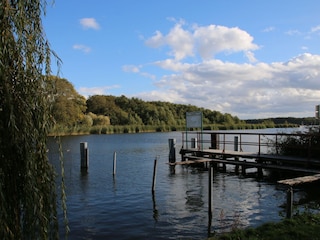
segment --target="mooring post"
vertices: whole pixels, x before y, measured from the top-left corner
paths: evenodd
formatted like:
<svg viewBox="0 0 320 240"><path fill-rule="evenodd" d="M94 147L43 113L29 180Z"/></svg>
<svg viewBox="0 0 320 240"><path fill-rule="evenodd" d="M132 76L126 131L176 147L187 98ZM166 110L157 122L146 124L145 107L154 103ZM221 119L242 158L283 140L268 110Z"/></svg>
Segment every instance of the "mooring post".
<svg viewBox="0 0 320 240"><path fill-rule="evenodd" d="M208 171L208 214L210 221L212 218L212 190L213 174L213 168L210 163Z"/></svg>
<svg viewBox="0 0 320 240"><path fill-rule="evenodd" d="M215 133L211 133L211 149L219 149L219 134Z"/></svg>
<svg viewBox="0 0 320 240"><path fill-rule="evenodd" d="M242 164L242 175L245 176L246 174L246 168L245 164ZM245 163L246 163L246 160L242 161Z"/></svg>
<svg viewBox="0 0 320 240"><path fill-rule="evenodd" d="M234 139L234 151L238 151L238 136L235 136ZM239 166L237 163L235 166L235 173L238 174L239 172ZM239 157L235 157L235 161L239 161Z"/></svg>
<svg viewBox="0 0 320 240"><path fill-rule="evenodd" d="M169 139L169 162L172 163L176 162L176 139Z"/></svg>
<svg viewBox="0 0 320 240"><path fill-rule="evenodd" d="M153 175L152 190L153 195L155 191L156 178L156 174L157 162L157 156L154 161Z"/></svg>
<svg viewBox="0 0 320 240"><path fill-rule="evenodd" d="M191 138L191 148L198 148L198 142L197 138Z"/></svg>
<svg viewBox="0 0 320 240"><path fill-rule="evenodd" d="M89 153L88 146L87 142L81 142L80 145L81 162L81 168L88 168L89 164L89 159L88 155Z"/></svg>
<svg viewBox="0 0 320 240"><path fill-rule="evenodd" d="M113 157L113 176L117 175L116 174L116 152L114 152Z"/></svg>
<svg viewBox="0 0 320 240"><path fill-rule="evenodd" d="M287 206L286 210L287 210L286 216L287 218L291 218L292 217L293 203L293 190L292 186L289 186L288 190L287 188Z"/></svg>

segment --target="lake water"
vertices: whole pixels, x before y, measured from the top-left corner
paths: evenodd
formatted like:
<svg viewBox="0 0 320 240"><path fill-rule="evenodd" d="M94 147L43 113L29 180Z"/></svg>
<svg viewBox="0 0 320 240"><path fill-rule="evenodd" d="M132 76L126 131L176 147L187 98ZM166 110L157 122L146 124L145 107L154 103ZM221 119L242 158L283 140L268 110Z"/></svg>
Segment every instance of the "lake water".
<svg viewBox="0 0 320 240"><path fill-rule="evenodd" d="M257 226L269 221L278 221L286 215L283 205L286 201L286 193L271 182L265 179L259 181L254 178L237 176L231 171L224 173L215 172L213 187L213 215L211 224L208 219L208 171L200 171L190 167L177 166L175 174L171 174L167 164L169 150L168 139L172 138L176 139L177 162L180 158L179 151L182 144L181 139L183 135L179 132L149 133L127 134L71 136L61 138L62 142L65 165L65 176L67 199L67 206L70 231L68 239L204 239L208 236L208 232L219 232L229 230L233 227L240 227ZM80 164L80 142L87 142L89 150L89 167L87 171L81 171ZM58 146L55 139L50 138L48 143L49 149L49 159L59 171ZM158 158L155 192L154 196L151 191L152 185L154 158ZM297 189L294 196L296 202L309 197L310 193ZM117 155L117 164L116 175L113 177L113 155L115 151ZM61 227L61 237L65 236ZM277 131L268 129L263 131ZM60 212L59 217L63 218Z"/></svg>

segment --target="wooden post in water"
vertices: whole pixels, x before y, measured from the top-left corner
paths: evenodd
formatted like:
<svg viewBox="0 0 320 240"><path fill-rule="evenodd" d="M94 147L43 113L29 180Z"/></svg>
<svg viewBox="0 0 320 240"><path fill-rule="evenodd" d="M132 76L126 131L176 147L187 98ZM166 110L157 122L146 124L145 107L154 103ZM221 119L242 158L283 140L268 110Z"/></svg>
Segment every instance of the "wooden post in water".
<svg viewBox="0 0 320 240"><path fill-rule="evenodd" d="M117 175L116 174L116 152L114 152L113 159L113 176Z"/></svg>
<svg viewBox="0 0 320 240"><path fill-rule="evenodd" d="M238 151L238 144L239 146L238 141L238 136L235 136L234 139L234 151ZM238 174L239 172L239 166L237 163L235 166L235 173ZM239 161L239 157L235 157L235 161Z"/></svg>
<svg viewBox="0 0 320 240"><path fill-rule="evenodd" d="M213 174L213 168L210 163L209 165L208 174L208 212L209 220L213 219L212 218L212 190Z"/></svg>
<svg viewBox="0 0 320 240"><path fill-rule="evenodd" d="M89 158L88 156L89 152L87 142L81 142L80 145L81 162L81 168L83 169L87 169L89 165Z"/></svg>
<svg viewBox="0 0 320 240"><path fill-rule="evenodd" d="M242 168L242 175L245 176L246 174L246 167L243 163ZM247 160L242 161L245 163L246 161Z"/></svg>
<svg viewBox="0 0 320 240"><path fill-rule="evenodd" d="M176 162L176 139L169 139L169 162L172 163Z"/></svg>
<svg viewBox="0 0 320 240"><path fill-rule="evenodd" d="M156 175L157 161L157 156L154 161L153 177L152 188L152 192L154 195L155 189L156 179Z"/></svg>
<svg viewBox="0 0 320 240"><path fill-rule="evenodd" d="M287 205L286 209L287 211L286 216L287 218L291 218L292 217L293 201L293 190L292 186L289 186L289 187L287 191Z"/></svg>

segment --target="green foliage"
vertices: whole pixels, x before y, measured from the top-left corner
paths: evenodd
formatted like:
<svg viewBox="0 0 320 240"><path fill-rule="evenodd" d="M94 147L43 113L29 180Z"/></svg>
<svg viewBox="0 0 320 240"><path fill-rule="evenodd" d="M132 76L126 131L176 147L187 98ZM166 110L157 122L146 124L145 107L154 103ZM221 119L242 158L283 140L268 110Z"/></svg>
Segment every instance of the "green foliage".
<svg viewBox="0 0 320 240"><path fill-rule="evenodd" d="M246 240L262 240L260 239L269 240L280 240L303 239L319 239L320 225L320 214L312 214L308 212L294 216L292 219L286 219L278 223L267 223L255 229L251 228L243 230L237 229L232 232L210 238L208 239L212 240L239 240L237 239Z"/></svg>
<svg viewBox="0 0 320 240"><path fill-rule="evenodd" d="M318 128L309 128L307 134L303 134L297 133L297 135L295 136L284 137L277 142L277 149L280 154L285 155L305 157L320 159L320 133Z"/></svg>
<svg viewBox="0 0 320 240"><path fill-rule="evenodd" d="M72 84L65 79L60 78L53 76L49 76L49 83L55 87L54 102L53 101L52 114L57 124L61 124L67 126L74 126L79 123L85 120L84 117L84 113L86 110L86 102L85 98L77 93Z"/></svg>
<svg viewBox="0 0 320 240"><path fill-rule="evenodd" d="M256 129L280 127L296 127L295 122L301 122L301 119L287 118L264 119L248 120L244 121L230 114L198 107L192 105L176 104L167 102L155 101L151 101L147 102L137 98L128 98L123 95L119 97L108 95L95 95L91 96L86 100L75 91L71 83L66 80L55 77L51 77L55 84L57 92L54 103L53 114L57 123L52 132L65 134L76 133L107 133L130 132L153 131L159 131L184 130L186 123L186 112L192 112L199 111L203 113L203 126L205 130L222 130L245 129ZM123 126L131 126L127 129L123 130ZM99 131L103 127L106 131Z"/></svg>
<svg viewBox="0 0 320 240"><path fill-rule="evenodd" d="M191 105L175 104L167 102L154 101L148 102L135 98L127 98L124 96L117 97L113 96L93 95L87 101L87 113L91 112L95 114L109 116L110 118L111 125L145 125L158 126L157 129L159 131L166 128L163 126L180 126L185 125L185 118L186 112L200 111L203 112L203 122L208 125L213 124L226 124L233 125L243 123L236 117L234 117L229 114L223 114L217 111L212 111L208 109L201 108Z"/></svg>
<svg viewBox="0 0 320 240"><path fill-rule="evenodd" d="M47 80L50 73L50 58L53 53L43 32L41 19L47 3L43 0L27 0L13 1L1 0L0 7L0 29L1 33L0 44L0 179L0 239L49 239L58 238L58 225L57 221L55 175L53 167L49 163L47 157L47 135L53 123L50 113L53 93L51 83Z"/></svg>

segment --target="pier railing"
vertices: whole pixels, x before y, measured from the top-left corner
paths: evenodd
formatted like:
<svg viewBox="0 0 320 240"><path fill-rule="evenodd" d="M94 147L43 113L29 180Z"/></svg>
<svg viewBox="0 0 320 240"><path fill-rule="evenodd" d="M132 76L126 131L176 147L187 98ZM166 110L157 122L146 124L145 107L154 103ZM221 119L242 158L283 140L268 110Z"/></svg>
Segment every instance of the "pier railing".
<svg viewBox="0 0 320 240"><path fill-rule="evenodd" d="M285 143L286 152L290 154L290 150L293 153L299 152L302 156L302 152L309 157L314 147L311 143L314 135L308 134L302 134L296 133L292 134L288 133L261 133L229 131L187 131L182 133L182 147L185 149L196 149L200 150L209 149L214 149L229 150L245 152L251 152L259 154L281 154Z"/></svg>

